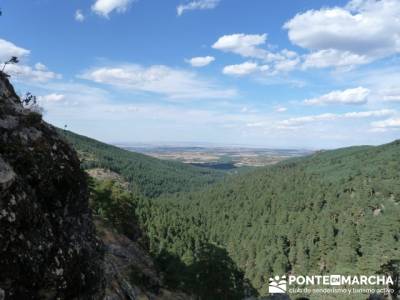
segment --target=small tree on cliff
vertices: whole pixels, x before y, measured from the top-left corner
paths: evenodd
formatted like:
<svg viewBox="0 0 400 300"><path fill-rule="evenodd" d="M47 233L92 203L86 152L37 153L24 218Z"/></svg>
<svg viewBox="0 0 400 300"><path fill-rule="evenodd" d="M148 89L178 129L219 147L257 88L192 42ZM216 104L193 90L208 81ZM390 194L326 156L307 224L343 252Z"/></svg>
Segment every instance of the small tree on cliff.
<svg viewBox="0 0 400 300"><path fill-rule="evenodd" d="M19 61L18 57L14 56L12 56L9 60L3 63L3 66L1 71L4 72L5 69L8 64L15 64L19 63Z"/></svg>
<svg viewBox="0 0 400 300"><path fill-rule="evenodd" d="M5 69L8 64L15 64L19 63L19 61L18 57L14 56L12 56L9 60L4 62L3 65L1 72L4 72ZM0 7L0 16L2 16L2 10Z"/></svg>
<svg viewBox="0 0 400 300"><path fill-rule="evenodd" d="M37 104L37 97L32 94L32 93L28 92L23 96L25 97L21 97L21 102L24 107L30 111L30 114L28 114L28 118L30 123L33 124L40 122L42 120L43 108Z"/></svg>
<svg viewBox="0 0 400 300"><path fill-rule="evenodd" d="M24 106L29 106L36 105L37 103L37 97L32 94L33 93L27 92L23 98L22 97L21 101Z"/></svg>

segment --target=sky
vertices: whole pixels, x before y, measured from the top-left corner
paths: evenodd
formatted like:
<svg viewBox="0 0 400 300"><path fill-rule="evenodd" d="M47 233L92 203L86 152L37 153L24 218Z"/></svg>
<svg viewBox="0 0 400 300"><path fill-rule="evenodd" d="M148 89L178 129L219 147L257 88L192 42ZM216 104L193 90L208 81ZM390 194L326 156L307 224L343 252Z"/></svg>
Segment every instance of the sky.
<svg viewBox="0 0 400 300"><path fill-rule="evenodd" d="M21 63L5 66L19 95L30 92L37 96L38 102L44 111L44 119L52 124L110 143L186 143L259 146L273 148L333 148L364 144L382 144L398 139L400 134L400 1L396 0L284 0L276 1L254 0L105 0L0 0L0 63L14 56L19 57Z"/></svg>

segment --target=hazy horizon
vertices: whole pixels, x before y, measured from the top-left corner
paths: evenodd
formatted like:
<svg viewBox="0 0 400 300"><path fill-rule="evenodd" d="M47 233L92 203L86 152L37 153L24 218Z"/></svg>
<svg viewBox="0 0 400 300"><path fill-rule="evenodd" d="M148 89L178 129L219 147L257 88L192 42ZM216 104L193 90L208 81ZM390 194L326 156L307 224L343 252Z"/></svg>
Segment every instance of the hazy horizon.
<svg viewBox="0 0 400 300"><path fill-rule="evenodd" d="M0 30L0 61L5 61L13 55L19 57L21 63L7 66L6 70L21 95L28 91L38 96L38 102L44 109L44 120L62 128L65 124L73 131L108 142L123 141L143 142L156 141L177 141L248 145L276 148L294 148L329 149L355 145L388 143L400 137L400 62L399 58L400 2L396 0L374 1L364 0L268 1L184 0L162 1L105 0L84 2L3 0L2 5L2 26Z"/></svg>
<svg viewBox="0 0 400 300"><path fill-rule="evenodd" d="M253 148L277 150L307 150L311 151L326 150L332 150L342 148L357 146L377 146L393 142L398 139L389 140L382 143L357 143L335 146L320 147L288 145L289 146L276 146L267 144L235 143L233 142L229 143L206 141L196 141L162 140L126 141L110 140L90 135L80 132L76 132L72 130L72 132L89 137L108 144L120 147L193 147L199 147L210 148L214 147L229 148Z"/></svg>

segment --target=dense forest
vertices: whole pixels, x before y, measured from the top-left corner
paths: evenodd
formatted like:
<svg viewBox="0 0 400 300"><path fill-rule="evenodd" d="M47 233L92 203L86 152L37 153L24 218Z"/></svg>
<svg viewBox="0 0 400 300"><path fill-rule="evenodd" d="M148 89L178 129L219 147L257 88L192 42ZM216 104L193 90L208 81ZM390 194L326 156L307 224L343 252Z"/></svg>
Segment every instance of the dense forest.
<svg viewBox="0 0 400 300"><path fill-rule="evenodd" d="M369 274L382 273L391 266L399 264L400 256L400 141L378 147L359 147L318 153L308 158L292 160L242 176L231 178L204 191L149 201L139 209L140 220L146 227L151 243L151 248L156 254L166 250L179 256L184 262L192 260L199 238L225 248L253 285L263 295L267 294L268 279L271 274L284 274L289 272L297 274Z"/></svg>
<svg viewBox="0 0 400 300"><path fill-rule="evenodd" d="M133 217L140 225L145 234L145 240L171 286L200 295L202 299L241 299L246 295L267 295L269 276L279 274L386 274L399 273L400 247L400 140L389 144L376 147L354 147L317 153L308 157L292 159L273 166L262 168L243 175L231 176L197 190L172 194L159 193L159 198L135 191L126 193L116 184L108 182L97 183L94 195L114 190L108 197L93 197L95 211L103 216L129 235L129 223ZM85 144L85 155L91 155L92 150L90 144ZM101 166L116 169L110 164ZM123 155L117 162L123 164ZM80 144L75 145L81 153ZM115 147L116 157L120 154ZM128 202L130 209L125 209Z"/></svg>
<svg viewBox="0 0 400 300"><path fill-rule="evenodd" d="M107 169L122 175L129 184L131 189L147 197L153 198L165 194L198 189L207 185L215 182L223 177L223 172L207 168L202 168L171 161L165 161L129 151L97 141L93 139L73 133L69 131L59 129L58 132L63 136L67 138L77 151L82 161L82 165L85 169L98 168Z"/></svg>

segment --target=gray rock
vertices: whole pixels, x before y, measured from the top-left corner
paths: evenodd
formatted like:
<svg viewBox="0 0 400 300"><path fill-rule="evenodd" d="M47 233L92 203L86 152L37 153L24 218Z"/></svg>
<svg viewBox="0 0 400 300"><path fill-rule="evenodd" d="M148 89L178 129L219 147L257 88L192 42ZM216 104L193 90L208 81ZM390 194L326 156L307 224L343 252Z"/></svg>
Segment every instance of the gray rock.
<svg viewBox="0 0 400 300"><path fill-rule="evenodd" d="M0 271L0 299L102 299L104 294L103 244L97 239L88 204L88 191L85 173L81 170L79 160L74 150L59 136L54 128L42 121L40 114L24 109L19 99L4 73L0 72Z"/></svg>
<svg viewBox="0 0 400 300"><path fill-rule="evenodd" d="M11 166L4 161L0 155L0 191L3 190L7 189L13 182L15 179L16 175Z"/></svg>
<svg viewBox="0 0 400 300"><path fill-rule="evenodd" d="M11 116L7 116L3 119L0 119L0 128L8 129L12 129L18 126L18 121L16 117Z"/></svg>

